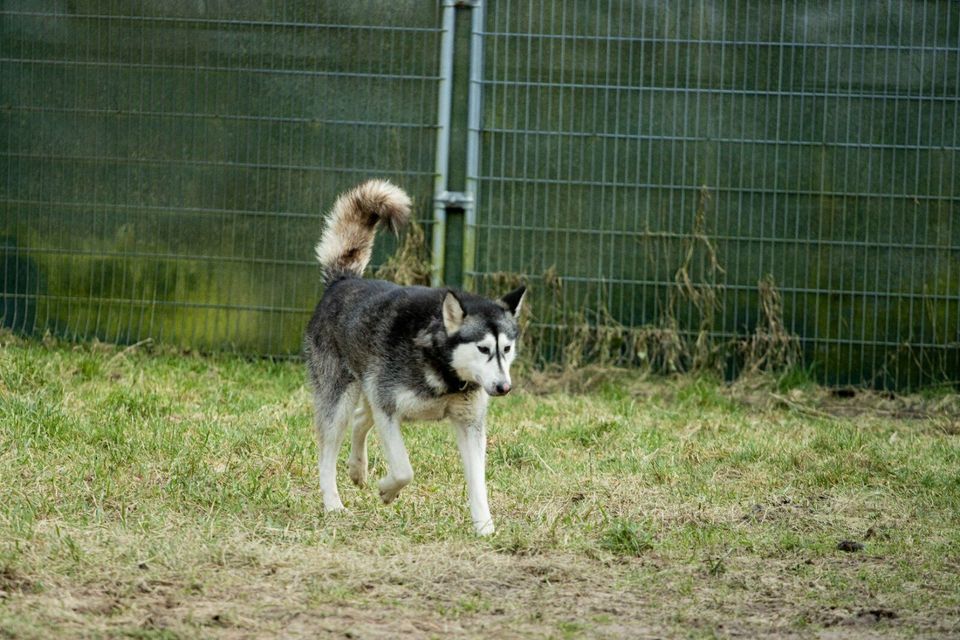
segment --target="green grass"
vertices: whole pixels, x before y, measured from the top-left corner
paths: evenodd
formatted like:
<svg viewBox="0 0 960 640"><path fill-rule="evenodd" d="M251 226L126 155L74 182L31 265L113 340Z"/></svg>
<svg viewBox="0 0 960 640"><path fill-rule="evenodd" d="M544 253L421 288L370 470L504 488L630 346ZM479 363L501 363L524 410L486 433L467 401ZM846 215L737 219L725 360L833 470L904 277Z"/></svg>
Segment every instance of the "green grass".
<svg viewBox="0 0 960 640"><path fill-rule="evenodd" d="M417 477L393 505L383 506L372 488L357 489L346 478L344 447L339 478L349 515L324 516L317 485L309 400L301 364L127 350L101 345L45 346L6 337L0 343L0 637L103 636L143 638L286 636L461 636L600 637L769 635L808 637L827 632L846 637L946 636L960 632L960 447L956 418L905 421L868 415L836 419L783 408L752 410L710 379L646 382L619 378L589 395L515 393L491 402L488 468L491 508L499 530L490 540L472 536L456 446L442 423L410 424L404 433ZM375 435L370 450L372 478L384 473ZM864 551L845 554L836 545L846 539L864 542Z"/></svg>

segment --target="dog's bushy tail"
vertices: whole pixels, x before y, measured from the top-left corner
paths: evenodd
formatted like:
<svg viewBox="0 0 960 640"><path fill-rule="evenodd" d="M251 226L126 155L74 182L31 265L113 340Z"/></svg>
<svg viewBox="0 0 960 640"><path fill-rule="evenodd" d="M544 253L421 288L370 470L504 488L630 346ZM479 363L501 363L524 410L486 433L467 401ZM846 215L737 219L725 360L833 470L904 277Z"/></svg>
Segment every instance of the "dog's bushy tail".
<svg viewBox="0 0 960 640"><path fill-rule="evenodd" d="M409 219L411 204L409 196L400 188L385 180L370 180L339 196L328 216L322 237L316 248L316 257L323 267L325 283L341 275L350 274L361 276L371 257L377 224L384 221L395 234Z"/></svg>

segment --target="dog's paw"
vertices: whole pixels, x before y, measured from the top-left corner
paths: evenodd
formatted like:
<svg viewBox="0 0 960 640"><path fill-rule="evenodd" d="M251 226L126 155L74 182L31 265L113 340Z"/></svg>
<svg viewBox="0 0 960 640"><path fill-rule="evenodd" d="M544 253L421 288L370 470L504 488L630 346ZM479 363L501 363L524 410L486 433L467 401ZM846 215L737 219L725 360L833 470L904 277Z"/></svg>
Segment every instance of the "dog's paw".
<svg viewBox="0 0 960 640"><path fill-rule="evenodd" d="M384 504L390 504L398 495L401 489L404 485L397 483L388 477L382 479L379 483L379 495Z"/></svg>
<svg viewBox="0 0 960 640"><path fill-rule="evenodd" d="M380 486L379 493L380 497L384 504L389 504L396 498L399 493L400 489L399 488L391 489L386 489Z"/></svg>
<svg viewBox="0 0 960 640"><path fill-rule="evenodd" d="M359 487L363 487L366 485L368 472L366 461L351 460L349 463L348 468L349 477L354 484Z"/></svg>
<svg viewBox="0 0 960 640"><path fill-rule="evenodd" d="M402 488L410 484L413 478L412 470L395 475L391 473L383 477L379 482L379 490L380 496L384 503L388 504L396 498Z"/></svg>
<svg viewBox="0 0 960 640"><path fill-rule="evenodd" d="M325 506L324 510L325 514L330 515L344 515L349 514L349 510L341 503L339 504Z"/></svg>
<svg viewBox="0 0 960 640"><path fill-rule="evenodd" d="M489 536L495 533L495 528L492 520L487 520L483 522L476 522L474 523L476 534L479 536Z"/></svg>

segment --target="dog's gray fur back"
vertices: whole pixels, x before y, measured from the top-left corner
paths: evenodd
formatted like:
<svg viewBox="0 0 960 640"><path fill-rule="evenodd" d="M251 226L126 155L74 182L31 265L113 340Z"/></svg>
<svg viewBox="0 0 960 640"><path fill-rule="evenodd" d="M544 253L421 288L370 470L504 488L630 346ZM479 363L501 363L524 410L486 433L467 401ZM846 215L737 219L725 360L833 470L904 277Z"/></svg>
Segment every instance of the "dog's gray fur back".
<svg viewBox="0 0 960 640"><path fill-rule="evenodd" d="M515 339L518 333L517 323L505 308L484 298L459 291L457 295L471 321L454 337L446 333L441 318L442 305L446 290L423 287L402 287L388 282L341 275L330 283L308 326L307 343L308 365L315 387L373 379L381 407L393 411L393 397L397 391L406 389L424 396L437 396L476 388L476 382L459 380L449 363L450 354L455 345L479 339L487 332L501 333ZM447 387L428 383L428 379L443 380ZM339 373L329 372L335 361Z"/></svg>

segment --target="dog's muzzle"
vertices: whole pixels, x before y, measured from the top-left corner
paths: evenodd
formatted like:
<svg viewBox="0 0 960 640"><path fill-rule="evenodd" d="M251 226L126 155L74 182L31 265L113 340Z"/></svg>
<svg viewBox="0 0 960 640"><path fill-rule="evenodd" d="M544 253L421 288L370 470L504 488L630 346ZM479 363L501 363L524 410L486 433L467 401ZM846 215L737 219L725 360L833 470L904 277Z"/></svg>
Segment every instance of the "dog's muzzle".
<svg viewBox="0 0 960 640"><path fill-rule="evenodd" d="M494 388L494 393L490 395L495 395L500 396L509 393L512 387L509 383L497 383Z"/></svg>

